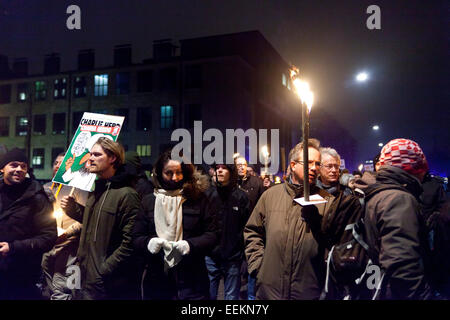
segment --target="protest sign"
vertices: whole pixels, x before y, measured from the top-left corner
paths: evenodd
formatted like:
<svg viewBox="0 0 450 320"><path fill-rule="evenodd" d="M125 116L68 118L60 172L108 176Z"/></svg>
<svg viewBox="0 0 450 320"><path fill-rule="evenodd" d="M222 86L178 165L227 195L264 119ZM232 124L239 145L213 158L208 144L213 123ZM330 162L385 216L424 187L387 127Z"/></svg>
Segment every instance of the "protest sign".
<svg viewBox="0 0 450 320"><path fill-rule="evenodd" d="M90 150L100 137L106 137L116 142L125 117L109 115L92 113L85 112L81 120L77 130L67 151L60 167L52 181L58 183L75 187L87 191L91 191L97 175L89 172L89 164Z"/></svg>

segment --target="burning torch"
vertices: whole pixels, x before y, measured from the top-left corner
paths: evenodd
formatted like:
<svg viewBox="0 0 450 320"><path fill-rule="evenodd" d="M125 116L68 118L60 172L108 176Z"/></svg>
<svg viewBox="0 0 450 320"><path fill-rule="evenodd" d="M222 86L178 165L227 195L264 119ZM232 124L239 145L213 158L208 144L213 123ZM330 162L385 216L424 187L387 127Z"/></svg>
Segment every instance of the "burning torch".
<svg viewBox="0 0 450 320"><path fill-rule="evenodd" d="M302 108L302 119L303 145L303 154L304 196L304 201L309 201L310 192L309 179L309 164L308 151L309 129L309 115L313 104L314 98L313 92L311 91L308 83L300 79L298 74L299 70L294 66L290 74L296 93L300 99Z"/></svg>

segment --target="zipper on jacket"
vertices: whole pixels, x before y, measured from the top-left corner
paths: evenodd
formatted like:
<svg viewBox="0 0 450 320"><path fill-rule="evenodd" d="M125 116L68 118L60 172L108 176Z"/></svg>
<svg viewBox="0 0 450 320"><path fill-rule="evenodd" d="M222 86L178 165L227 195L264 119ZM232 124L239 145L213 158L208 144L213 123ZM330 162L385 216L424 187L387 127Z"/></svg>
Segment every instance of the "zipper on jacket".
<svg viewBox="0 0 450 320"><path fill-rule="evenodd" d="M101 210L103 206L108 193L110 188L111 183L109 181L107 184L107 189L105 193L105 195L98 211L98 215L96 225L94 237L94 242L96 242L97 233L100 217Z"/></svg>

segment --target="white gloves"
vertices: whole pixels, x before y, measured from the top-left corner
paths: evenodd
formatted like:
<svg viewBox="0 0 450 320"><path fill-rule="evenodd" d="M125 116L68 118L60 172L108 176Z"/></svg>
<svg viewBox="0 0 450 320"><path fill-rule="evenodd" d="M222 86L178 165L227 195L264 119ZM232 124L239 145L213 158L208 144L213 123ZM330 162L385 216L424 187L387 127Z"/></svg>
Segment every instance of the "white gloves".
<svg viewBox="0 0 450 320"><path fill-rule="evenodd" d="M173 243L173 248L179 251L183 256L189 254L190 250L190 247L187 241L185 240L181 240Z"/></svg>
<svg viewBox="0 0 450 320"><path fill-rule="evenodd" d="M169 250L172 248L178 251L182 256L189 254L190 250L190 248L188 242L184 240L182 240L175 242L170 241L170 242L164 239L156 237L155 237L151 239L150 240L147 247L150 253L155 254L157 254L163 247L168 249Z"/></svg>
<svg viewBox="0 0 450 320"><path fill-rule="evenodd" d="M167 240L161 238L155 237L151 239L150 240L147 247L151 254L157 254L161 249L167 241Z"/></svg>

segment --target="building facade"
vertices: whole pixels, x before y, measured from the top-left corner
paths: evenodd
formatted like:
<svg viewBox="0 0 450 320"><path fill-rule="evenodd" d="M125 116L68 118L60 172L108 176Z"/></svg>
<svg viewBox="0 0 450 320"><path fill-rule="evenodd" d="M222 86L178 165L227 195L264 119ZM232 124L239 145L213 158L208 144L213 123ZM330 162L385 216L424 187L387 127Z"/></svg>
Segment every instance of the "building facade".
<svg viewBox="0 0 450 320"><path fill-rule="evenodd" d="M77 70L60 71L60 58L58 54L46 55L44 62L44 73L36 75L27 75L27 59L15 59L11 72L6 57L0 57L0 145L3 151L15 147L23 149L30 157L35 176L39 179L51 179L52 161L57 154L66 150L84 112L104 113L126 116L119 138L126 150L135 150L140 154L145 165L154 163L160 152L177 143L170 139L174 129L183 127L192 131L194 120L202 121L203 132L209 128L216 128L225 133L225 129L280 129L279 147L286 155L300 137L301 114L296 98L290 89L289 76L289 66L263 36L257 30L242 33L181 40L177 46L170 40L161 40L153 42L153 57L137 64L132 63L132 50L130 45L116 46L114 52L114 65L106 68L94 68L95 53L92 49L79 51Z"/></svg>

